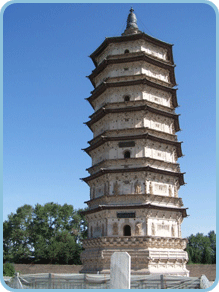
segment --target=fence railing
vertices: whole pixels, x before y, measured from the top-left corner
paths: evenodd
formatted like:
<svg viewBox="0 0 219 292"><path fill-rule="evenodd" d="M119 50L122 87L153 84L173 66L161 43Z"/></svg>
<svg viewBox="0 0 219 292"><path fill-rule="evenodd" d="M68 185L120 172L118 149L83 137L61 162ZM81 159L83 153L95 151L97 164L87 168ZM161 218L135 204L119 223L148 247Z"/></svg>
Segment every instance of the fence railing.
<svg viewBox="0 0 219 292"><path fill-rule="evenodd" d="M6 282L9 287L17 289L110 289L110 275L98 274L51 274L46 273L44 274L40 274L16 275L8 281ZM210 283L204 274L201 278L195 277L172 276L166 275L131 275L131 289L200 289L204 289L210 287Z"/></svg>

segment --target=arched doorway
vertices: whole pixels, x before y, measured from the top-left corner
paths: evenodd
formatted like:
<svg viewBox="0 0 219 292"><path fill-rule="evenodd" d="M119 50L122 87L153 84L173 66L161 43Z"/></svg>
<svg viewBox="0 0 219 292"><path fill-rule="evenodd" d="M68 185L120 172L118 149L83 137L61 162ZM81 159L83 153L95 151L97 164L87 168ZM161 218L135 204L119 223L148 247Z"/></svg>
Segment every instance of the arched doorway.
<svg viewBox="0 0 219 292"><path fill-rule="evenodd" d="M123 229L123 236L131 236L131 227L129 225L125 225Z"/></svg>

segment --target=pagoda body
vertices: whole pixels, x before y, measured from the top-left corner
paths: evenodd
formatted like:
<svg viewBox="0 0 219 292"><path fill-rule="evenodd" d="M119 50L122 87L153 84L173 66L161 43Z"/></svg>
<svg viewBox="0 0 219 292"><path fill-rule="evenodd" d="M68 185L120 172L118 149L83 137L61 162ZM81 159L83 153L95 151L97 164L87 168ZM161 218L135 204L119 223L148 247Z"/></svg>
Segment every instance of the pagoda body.
<svg viewBox="0 0 219 292"><path fill-rule="evenodd" d="M178 142L176 132L180 130L178 116L174 111L177 106L176 85L172 52L172 45L151 37L138 29L135 15L131 9L128 17L126 29L122 36L107 38L90 56L96 68L92 72L89 78L94 87L91 96L87 99L95 111L86 124L93 133L93 138L85 150L92 159L92 166L88 168L89 176L82 179L90 186L90 199L87 203L88 209L85 213L88 224L88 237L83 243L84 250L81 256L83 266L82 273L110 273L110 257L114 252L125 251L130 254L132 274L154 274L189 275L186 265L188 258L186 251L186 239L181 238L181 223L187 215L181 199L178 195L178 190L185 182L178 163L178 158L182 156L181 142Z"/></svg>

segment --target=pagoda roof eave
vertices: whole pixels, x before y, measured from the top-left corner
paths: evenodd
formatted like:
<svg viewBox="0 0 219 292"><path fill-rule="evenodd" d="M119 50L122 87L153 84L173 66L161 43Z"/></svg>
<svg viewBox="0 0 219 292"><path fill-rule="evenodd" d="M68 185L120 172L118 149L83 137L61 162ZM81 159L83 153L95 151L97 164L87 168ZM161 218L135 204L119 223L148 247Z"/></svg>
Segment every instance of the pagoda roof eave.
<svg viewBox="0 0 219 292"><path fill-rule="evenodd" d="M124 194L112 195L114 196L107 194L109 195L106 195L90 199L86 201L83 202L88 205L89 203L93 202L97 202L103 200L104 198L108 198L112 199L112 197L122 198L120 197L123 196L136 196L136 194L130 193L132 194ZM173 197L160 195L156 194L141 193L137 196L148 197L149 199L153 197L153 198L156 197L161 199L166 198L169 200L180 201L182 202L182 198L180 197ZM101 205L100 203L99 205Z"/></svg>
<svg viewBox="0 0 219 292"><path fill-rule="evenodd" d="M92 60L95 66L97 66L97 63L95 59L98 55L102 53L107 46L112 43L116 43L120 42L137 40L143 38L143 39L162 47L168 48L170 60L173 61L172 52L169 51L173 49L172 48L173 44L168 43L160 40L156 38L152 37L148 35L143 32L132 35L131 35L112 37L106 37L105 39L97 49L89 56Z"/></svg>
<svg viewBox="0 0 219 292"><path fill-rule="evenodd" d="M158 114L165 115L170 117L175 116L180 116L180 114L173 113L168 111L164 109L157 108L147 104L134 106L130 105L126 105L125 107L113 108L108 107L108 109L106 104L105 103L102 107L88 117L92 120L94 119L95 120L98 116L102 116L104 113L119 112L128 112L145 110L149 110L150 112L154 112ZM108 105L110 105L109 103Z"/></svg>
<svg viewBox="0 0 219 292"><path fill-rule="evenodd" d="M118 133L119 132L125 130L133 130L129 128L124 128L126 129L114 130L107 130L103 132L97 136L88 141L88 142L91 146L92 143L97 143L93 141L96 141L102 138L103 137L107 137L108 133L116 132L116 136ZM144 129L144 133L142 133L142 135L145 134L151 134L148 131L152 130L149 127L142 127L143 131ZM166 140L177 141L176 139L176 135L167 133L164 134L167 134L169 136L174 137L174 139L168 139ZM163 131L160 131L153 129L153 131L157 133L162 133L163 135ZM153 135L152 133L151 135ZM156 136L155 134L154 136Z"/></svg>
<svg viewBox="0 0 219 292"><path fill-rule="evenodd" d="M102 70L98 70L99 68L99 67L92 72L89 76L87 76L94 87L96 87L95 80L94 82L95 77L97 77L100 72L104 70L107 66L111 64L116 64L121 63L123 62L118 62L121 60L107 60L103 62L105 63L104 64L101 69ZM172 86L176 86L177 85L176 83L174 71L174 67L171 66L166 64L162 64L162 68L167 68L168 66L169 74ZM135 61L131 60L131 58L128 62L126 59L126 63L129 62L137 62L141 60L146 61L144 62L148 61L150 63L154 64L155 62L155 60L141 57L142 58L135 58Z"/></svg>
<svg viewBox="0 0 219 292"><path fill-rule="evenodd" d="M162 68L173 70L175 66L175 64L171 64L166 62L164 62L161 60L155 59L147 55L146 53L142 52L137 55L128 54L128 57L126 56L122 58L117 58L110 59L108 58L103 60L92 72L89 76L90 80L91 80L96 77L99 73L103 71L108 65L113 64L134 62L141 61L145 61ZM173 82L174 83L175 79Z"/></svg>
<svg viewBox="0 0 219 292"><path fill-rule="evenodd" d="M185 184L184 179L183 177L185 173L181 173L173 172L155 168L153 168L149 166L144 166L146 167L127 168L117 169L102 169L94 174L84 178L82 178L80 179L87 183L92 180L101 176L105 174L112 173L117 173L132 172L136 172L145 171L163 174L164 175L177 176L179 179L180 186Z"/></svg>
<svg viewBox="0 0 219 292"><path fill-rule="evenodd" d="M144 157L135 157L133 158L125 159L125 160L129 162L134 161L142 161L142 160L146 161L150 161L162 163L167 163L165 164L179 166L179 163L166 162L162 160L154 159L156 158ZM90 174L90 170L91 171L97 167L100 169L103 168L100 166L105 164L105 168L108 162L110 166L110 162L119 161L119 162L124 161L124 157L120 159L115 159L103 160L97 163L86 169Z"/></svg>
<svg viewBox="0 0 219 292"><path fill-rule="evenodd" d="M121 210L128 209L126 210L133 209L152 209L168 211L173 211L171 212L177 211L182 213L183 218L187 217L187 210L188 208L170 207L171 206L165 207L167 206L161 206L149 203L146 204L134 205L123 206L125 205L99 205L98 207L84 211L83 212L84 216L85 215L98 212L98 211L109 210L113 210L111 209L117 210L117 209Z"/></svg>
<svg viewBox="0 0 219 292"><path fill-rule="evenodd" d="M142 105L144 106L129 107L113 109L105 109L104 107L99 110L97 114L95 112L92 116L91 120L85 123L91 130L91 126L102 118L107 114L112 113L135 112L133 111L147 111L171 118L174 118L175 130L178 131L180 130L179 123L179 118L178 120L179 114L176 114L160 110L147 105Z"/></svg>
<svg viewBox="0 0 219 292"><path fill-rule="evenodd" d="M147 133L144 134L124 136L118 137L119 136L109 137L105 136L101 136L99 140L95 143L86 148L82 149L89 155L90 152L103 144L109 141L123 141L132 140L143 139L147 139L155 141L162 143L171 145L175 145L177 148L177 153L178 157L182 157L183 156L181 146L182 142L177 141L173 141L158 137L152 135Z"/></svg>
<svg viewBox="0 0 219 292"><path fill-rule="evenodd" d="M171 92L173 95L173 106L176 108L178 105L176 95L176 88L169 87L153 82L145 77L137 80L126 81L114 82L103 82L90 93L92 94L90 97L86 98L93 108L94 108L93 104L92 103L94 100L108 88L113 87L132 86L142 84L147 84L147 85L158 89L163 90L167 92Z"/></svg>

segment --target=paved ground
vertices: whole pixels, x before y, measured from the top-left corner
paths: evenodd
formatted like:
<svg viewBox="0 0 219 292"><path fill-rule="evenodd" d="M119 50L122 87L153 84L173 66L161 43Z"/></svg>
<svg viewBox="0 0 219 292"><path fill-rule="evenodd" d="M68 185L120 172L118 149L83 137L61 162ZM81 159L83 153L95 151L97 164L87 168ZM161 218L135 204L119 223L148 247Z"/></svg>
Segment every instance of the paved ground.
<svg viewBox="0 0 219 292"><path fill-rule="evenodd" d="M15 264L15 270L21 274L25 274L46 273L66 273L64 274L71 273L77 273L81 270L82 266L78 265L50 265L30 264ZM209 280L210 281L214 281L216 277L216 265L203 265L196 264L192 265L187 265L187 268L190 272L190 276L193 277L199 277L204 274Z"/></svg>

